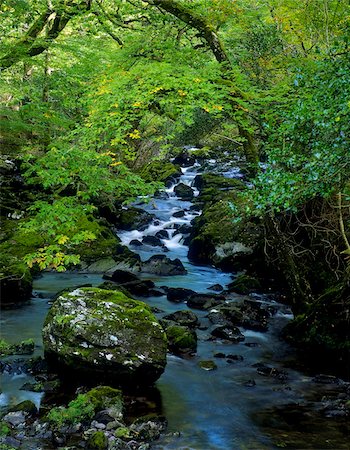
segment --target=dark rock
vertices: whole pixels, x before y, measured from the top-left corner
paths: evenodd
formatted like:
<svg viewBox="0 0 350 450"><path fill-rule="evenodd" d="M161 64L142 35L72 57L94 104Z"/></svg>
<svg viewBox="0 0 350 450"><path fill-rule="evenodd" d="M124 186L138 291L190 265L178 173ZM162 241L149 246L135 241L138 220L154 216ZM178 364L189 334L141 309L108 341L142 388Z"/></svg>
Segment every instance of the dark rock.
<svg viewBox="0 0 350 450"><path fill-rule="evenodd" d="M319 374L314 377L312 381L319 384L341 384L341 380L335 376L323 374Z"/></svg>
<svg viewBox="0 0 350 450"><path fill-rule="evenodd" d="M145 417L141 417L134 421L134 423L130 426L130 430L136 434L140 440L148 442L158 439L160 437L161 433L165 431L167 427L167 419L163 416L147 416ZM145 449L151 447L145 447Z"/></svg>
<svg viewBox="0 0 350 450"><path fill-rule="evenodd" d="M183 183L179 183L179 184L175 186L174 191L175 193L180 199L189 201L193 199L194 195L194 193L193 189L189 186L188 186Z"/></svg>
<svg viewBox="0 0 350 450"><path fill-rule="evenodd" d="M237 276L235 280L227 286L229 292L234 292L245 295L256 291L261 290L261 285L259 281L255 278L251 276L242 274L242 275Z"/></svg>
<svg viewBox="0 0 350 450"><path fill-rule="evenodd" d="M157 238L162 239L169 239L169 234L166 230L162 229L164 230L159 230L155 235Z"/></svg>
<svg viewBox="0 0 350 450"><path fill-rule="evenodd" d="M168 288L167 291L167 299L172 302L178 303L186 301L192 295L196 294L196 292L190 289L182 288Z"/></svg>
<svg viewBox="0 0 350 450"><path fill-rule="evenodd" d="M154 274L159 275L185 275L187 272L182 263L178 258L172 260L168 258L164 255L155 255L146 261L142 263L142 270L145 272Z"/></svg>
<svg viewBox="0 0 350 450"><path fill-rule="evenodd" d="M155 236L144 236L142 240L142 243L147 245L154 246L163 246L163 244L159 238Z"/></svg>
<svg viewBox="0 0 350 450"><path fill-rule="evenodd" d="M29 301L32 293L32 278L29 269L26 265L19 262L14 257L13 260L18 262L8 262L7 254L3 259L4 259L0 265L1 278L0 279L0 290L1 294L0 299L0 307L5 307L14 306Z"/></svg>
<svg viewBox="0 0 350 450"><path fill-rule="evenodd" d="M251 348L255 348L260 346L260 344L255 342L247 342L249 343L244 343L244 345Z"/></svg>
<svg viewBox="0 0 350 450"><path fill-rule="evenodd" d="M176 233L180 233L184 235L190 233L192 228L191 226L186 224L182 224L178 229Z"/></svg>
<svg viewBox="0 0 350 450"><path fill-rule="evenodd" d="M225 301L225 297L220 295L214 294L213 295L207 294L195 294L191 296L187 299L187 304L190 308L204 310L217 306L221 304Z"/></svg>
<svg viewBox="0 0 350 450"><path fill-rule="evenodd" d="M254 379L250 379L252 380L248 380L242 384L245 386L248 387L255 387L256 385L256 383Z"/></svg>
<svg viewBox="0 0 350 450"><path fill-rule="evenodd" d="M148 296L153 297L161 297L165 295L164 292L161 291L157 289L150 289L148 292Z"/></svg>
<svg viewBox="0 0 350 450"><path fill-rule="evenodd" d="M211 286L206 289L216 291L218 292L223 291L223 286L219 284L215 284Z"/></svg>
<svg viewBox="0 0 350 450"><path fill-rule="evenodd" d="M34 415L36 415L38 411L35 405L32 401L28 400L26 400L16 405L11 407L9 410L9 412L17 412L21 411L31 416Z"/></svg>
<svg viewBox="0 0 350 450"><path fill-rule="evenodd" d="M194 155L191 155L187 152L182 152L174 158L173 163L173 164L178 165L181 167L190 167L194 165L196 160Z"/></svg>
<svg viewBox="0 0 350 450"><path fill-rule="evenodd" d="M136 239L132 240L131 240L129 245L136 246L134 247L139 247L143 245L142 242Z"/></svg>
<svg viewBox="0 0 350 450"><path fill-rule="evenodd" d="M235 354L228 354L227 357L228 359L236 361L243 361L243 356Z"/></svg>
<svg viewBox="0 0 350 450"><path fill-rule="evenodd" d="M134 273L122 270L116 270L111 274L107 274L103 275L103 278L106 279L110 280L118 284L122 284L130 282L139 281L140 281L139 277L136 275Z"/></svg>
<svg viewBox="0 0 350 450"><path fill-rule="evenodd" d="M213 356L217 358L226 358L226 355L224 353L218 352L219 353L215 353Z"/></svg>
<svg viewBox="0 0 350 450"><path fill-rule="evenodd" d="M154 283L150 280L138 280L140 281L131 282L122 284L121 286L125 289L132 295L144 297L149 297L154 296L155 293L158 294L158 291L151 289L154 287Z"/></svg>
<svg viewBox="0 0 350 450"><path fill-rule="evenodd" d="M218 338L231 341L232 342L239 342L244 341L245 337L244 336L237 327L231 326L220 326L211 331L211 335Z"/></svg>
<svg viewBox="0 0 350 450"><path fill-rule="evenodd" d="M103 411L99 411L94 417L94 420L99 423L106 424L111 422L115 420L115 418L110 415L108 410L101 410Z"/></svg>
<svg viewBox="0 0 350 450"><path fill-rule="evenodd" d="M272 377L277 379L281 381L285 381L287 378L287 374L285 371L281 371L275 368L271 367L268 366L262 363L257 363L252 366L257 368L257 373L260 375L268 377Z"/></svg>
<svg viewBox="0 0 350 450"><path fill-rule="evenodd" d="M252 300L244 300L243 302L220 305L213 311L208 314L208 318L213 324L242 326L247 329L251 329L257 331L266 331L268 327L269 312L261 307L261 304Z"/></svg>
<svg viewBox="0 0 350 450"><path fill-rule="evenodd" d="M137 230L143 231L153 220L155 216L141 209L133 207L128 208L120 210L118 216L117 220L117 224L118 228L126 231Z"/></svg>
<svg viewBox="0 0 350 450"><path fill-rule="evenodd" d="M197 316L191 311L177 311L168 315L164 316L163 319L168 320L175 322L180 325L189 327L190 328L194 328L198 326L199 324L199 320Z"/></svg>
<svg viewBox="0 0 350 450"><path fill-rule="evenodd" d="M181 210L179 211L174 212L173 217L178 218L184 217L185 215L185 211Z"/></svg>
<svg viewBox="0 0 350 450"><path fill-rule="evenodd" d="M159 377L164 370L166 362L166 352L167 346L165 334L148 306L141 302L131 299L120 292L103 290L95 288L82 288L73 291L58 298L52 306L45 321L43 331L43 339L46 358L51 365L63 375L69 373L69 378L76 374L82 382L90 382L95 379L99 381L111 381L115 384L151 384Z"/></svg>

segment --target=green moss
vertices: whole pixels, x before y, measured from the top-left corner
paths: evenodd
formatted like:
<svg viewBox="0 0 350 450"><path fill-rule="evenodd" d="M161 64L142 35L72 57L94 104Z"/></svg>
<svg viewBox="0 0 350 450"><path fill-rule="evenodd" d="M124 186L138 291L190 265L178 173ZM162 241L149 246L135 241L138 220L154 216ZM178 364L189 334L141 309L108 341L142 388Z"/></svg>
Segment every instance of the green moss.
<svg viewBox="0 0 350 450"><path fill-rule="evenodd" d="M130 430L128 428L124 427L119 427L115 432L115 437L122 439L126 439L130 438Z"/></svg>
<svg viewBox="0 0 350 450"><path fill-rule="evenodd" d="M209 371L217 369L217 366L214 361L208 360L202 360L204 361L200 361L198 364L201 369Z"/></svg>
<svg viewBox="0 0 350 450"><path fill-rule="evenodd" d="M261 285L259 281L255 278L251 276L243 274L240 274L242 275L237 276L235 280L231 283L228 286L229 290L232 291L236 292L240 294L245 295L255 291L261 289Z"/></svg>
<svg viewBox="0 0 350 450"><path fill-rule="evenodd" d="M94 405L86 394L79 394L76 399L69 403L67 408L61 407L55 407L51 409L47 416L47 419L53 428L58 429L65 425L72 425L77 423L86 421L92 418L96 409Z"/></svg>
<svg viewBox="0 0 350 450"><path fill-rule="evenodd" d="M75 252L80 255L82 260L88 263L94 262L98 259L114 256L117 250L120 245L118 239L108 228L102 227L95 222L94 221L94 226L90 231L99 237L97 239L88 243L84 243L76 247Z"/></svg>
<svg viewBox="0 0 350 450"><path fill-rule="evenodd" d="M9 435L11 431L9 427L6 423L6 422L1 421L0 424L0 437L4 437Z"/></svg>
<svg viewBox="0 0 350 450"><path fill-rule="evenodd" d="M95 410L107 408L112 405L115 407L119 407L121 411L123 407L122 391L108 386L99 386L89 391L86 395L94 406Z"/></svg>
<svg viewBox="0 0 350 450"><path fill-rule="evenodd" d="M172 177L176 177L181 175L181 171L180 167L169 162L161 161L153 161L143 168L140 174L144 180L148 182L157 181L164 183L165 182Z"/></svg>
<svg viewBox="0 0 350 450"><path fill-rule="evenodd" d="M186 327L178 325L170 325L166 330L166 334L168 339L169 345L170 350L175 352L196 351L197 345L197 337L195 331L191 330Z"/></svg>
<svg viewBox="0 0 350 450"><path fill-rule="evenodd" d="M0 339L0 356L5 356L12 355L13 353L13 345L9 344L9 343L2 339Z"/></svg>
<svg viewBox="0 0 350 450"><path fill-rule="evenodd" d="M24 355L31 354L34 352L34 348L35 344L33 339L29 339L25 340L18 344L10 344L4 340L0 338L0 356L19 355Z"/></svg>
<svg viewBox="0 0 350 450"><path fill-rule="evenodd" d="M89 439L87 443L87 448L90 450L103 450L108 448L108 440L107 436L102 432L104 431L98 431L94 433L93 433Z"/></svg>

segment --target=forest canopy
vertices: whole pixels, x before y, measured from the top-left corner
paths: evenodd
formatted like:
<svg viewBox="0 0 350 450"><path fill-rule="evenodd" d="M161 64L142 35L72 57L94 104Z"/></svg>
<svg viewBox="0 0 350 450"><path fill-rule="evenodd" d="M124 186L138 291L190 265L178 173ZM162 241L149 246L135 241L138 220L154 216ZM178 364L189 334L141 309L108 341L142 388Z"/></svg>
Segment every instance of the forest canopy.
<svg viewBox="0 0 350 450"><path fill-rule="evenodd" d="M238 205L232 205L232 218L238 221L245 215L257 216L296 213L315 198L329 199L336 195L340 212L350 199L348 174L350 167L349 144L350 76L349 52L350 26L349 3L344 0L281 1L219 0L147 0L143 1L89 0L56 0L43 2L34 0L4 0L0 6L1 36L0 136L4 153L13 155L21 161L21 170L26 182L41 193L33 199L20 226L23 233L41 233L40 250L25 257L29 264L39 262L41 268L52 267L62 269L79 260L74 249L83 242L90 242L98 237L100 228L87 226L101 202L118 201L125 204L140 196L147 196L159 188L159 183L145 181L139 173L150 160L163 158L175 147L197 144L203 136L222 136L222 144L245 157L253 188L247 193L243 211ZM350 252L343 217L338 215L341 223L342 251ZM13 214L13 205L3 205L5 215Z"/></svg>

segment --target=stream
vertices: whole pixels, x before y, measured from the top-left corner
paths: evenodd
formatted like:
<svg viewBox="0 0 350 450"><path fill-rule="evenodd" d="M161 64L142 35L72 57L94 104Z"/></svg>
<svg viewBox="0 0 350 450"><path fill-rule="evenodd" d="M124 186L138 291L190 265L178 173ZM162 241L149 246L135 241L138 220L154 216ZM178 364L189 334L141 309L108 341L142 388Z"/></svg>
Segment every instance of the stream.
<svg viewBox="0 0 350 450"><path fill-rule="evenodd" d="M185 358L169 355L165 372L156 383L161 396L163 414L167 417L169 423L167 434L151 446L155 449L192 449L196 450L241 449L272 449L281 447L275 444L256 418L256 413L288 404L299 404L320 388L312 381L312 377L294 369L290 362L296 359L294 351L278 337L281 329L292 317L291 311L284 305L277 303L272 295L251 294L252 299L272 307L276 312L270 320L268 332L259 332L241 329L246 339L239 343L228 343L218 340L209 340L207 311L194 310L202 323L198 333L198 347L196 356ZM142 240L145 235L153 235L160 230L167 230L170 238L161 240L169 251L163 253L170 258L179 258L187 270L187 275L175 276L155 276L144 274L139 276L155 281L156 286L179 287L191 289L197 292L210 293L209 287L218 283L224 286L232 281L232 276L212 267L194 265L187 258L188 247L184 243L184 235L175 232L177 225L189 224L200 212L190 209L193 203L176 198L173 185L167 189L164 194L148 203L137 206L156 216L154 222L143 231L122 231L118 234L124 244L140 254L142 261L153 255L162 253L162 248L145 245L137 247L129 244L134 239ZM35 355L43 355L41 328L49 307L49 301L59 290L88 283L96 286L102 282L102 274L62 273L45 273L34 282L35 296L29 304L15 310L4 310L1 315L1 336L12 343L28 338L33 338L36 344ZM28 375L3 373L1 379L0 406L17 403L30 398L39 407L42 394L20 390L21 385L34 380ZM325 443L326 438L332 438L333 429L329 431L326 419L312 432L313 440L308 442L309 430L304 433L305 448L344 448L348 447L329 447ZM188 308L185 303L171 303L164 296L141 299L162 312L156 315L160 318L169 313ZM263 363L287 373L287 380L258 375L255 363ZM196 165L189 168L183 168L181 182L191 186L198 169ZM205 371L198 364L200 360L213 360L217 366L217 370ZM218 353L240 355L242 360L229 361L225 358L214 357ZM276 414L274 425L276 435L281 434L282 419ZM225 176L240 177L239 169L234 168L225 172ZM231 294L227 297L230 302L238 301L242 296ZM172 217L175 211L185 210L184 217ZM6 359L12 361L19 358L14 356Z"/></svg>

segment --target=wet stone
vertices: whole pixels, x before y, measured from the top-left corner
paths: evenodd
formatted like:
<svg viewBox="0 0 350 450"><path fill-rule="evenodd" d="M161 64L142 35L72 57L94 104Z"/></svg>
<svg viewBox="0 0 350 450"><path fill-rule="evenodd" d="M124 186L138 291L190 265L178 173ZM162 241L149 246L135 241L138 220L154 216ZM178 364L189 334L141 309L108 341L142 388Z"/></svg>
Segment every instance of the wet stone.
<svg viewBox="0 0 350 450"><path fill-rule="evenodd" d="M214 361L208 360L202 360L204 361L200 361L198 364L201 369L208 371L216 370L217 368L217 366Z"/></svg>
<svg viewBox="0 0 350 450"><path fill-rule="evenodd" d="M237 327L231 326L220 326L211 331L211 335L214 337L222 339L231 341L232 342L240 342L244 340L245 338L244 336Z"/></svg>

